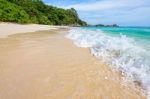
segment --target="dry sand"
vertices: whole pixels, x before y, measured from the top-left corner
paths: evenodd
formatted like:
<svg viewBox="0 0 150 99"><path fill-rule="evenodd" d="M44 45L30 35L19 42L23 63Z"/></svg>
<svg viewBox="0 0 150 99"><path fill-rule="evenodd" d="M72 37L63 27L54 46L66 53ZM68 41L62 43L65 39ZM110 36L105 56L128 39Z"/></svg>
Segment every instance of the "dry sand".
<svg viewBox="0 0 150 99"><path fill-rule="evenodd" d="M88 49L80 48L75 47L70 40L64 38L64 33L66 33L68 29L58 29L60 30L46 31L41 31L33 33L28 33L11 35L6 38L1 38L0 41L0 99L146 99L139 92L136 88L132 88L131 86L125 86L120 83L122 83L121 76L116 72L111 71L109 67L103 64L103 63L91 56Z"/></svg>
<svg viewBox="0 0 150 99"><path fill-rule="evenodd" d="M64 26L54 26L46 25L32 24L24 25L12 23L0 22L0 37L8 37L6 36L18 33L22 33L31 32L42 30L49 30L56 29L62 27L66 27Z"/></svg>

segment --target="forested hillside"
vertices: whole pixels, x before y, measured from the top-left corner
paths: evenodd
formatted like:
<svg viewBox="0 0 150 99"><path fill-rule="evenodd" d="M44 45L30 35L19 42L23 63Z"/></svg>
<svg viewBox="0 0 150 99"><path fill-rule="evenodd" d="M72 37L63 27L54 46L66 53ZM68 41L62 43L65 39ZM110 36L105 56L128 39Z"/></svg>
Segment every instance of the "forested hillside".
<svg viewBox="0 0 150 99"><path fill-rule="evenodd" d="M72 9L66 9L58 8L53 6L47 5L42 2L42 0L0 0L0 21L9 22L26 23L35 23L40 24L57 25L73 25L77 26L79 25L83 26L86 25L86 22L85 22L80 19L79 18L77 13L75 9L71 8Z"/></svg>

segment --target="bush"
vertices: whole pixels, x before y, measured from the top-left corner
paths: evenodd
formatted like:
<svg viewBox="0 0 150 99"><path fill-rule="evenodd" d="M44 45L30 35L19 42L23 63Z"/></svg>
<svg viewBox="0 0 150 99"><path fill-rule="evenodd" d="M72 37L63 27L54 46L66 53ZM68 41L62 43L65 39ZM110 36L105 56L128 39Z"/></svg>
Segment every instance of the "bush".
<svg viewBox="0 0 150 99"><path fill-rule="evenodd" d="M40 0L0 0L0 21L5 21L21 23L37 23L42 24L59 25L86 25L86 22L83 21L79 19L78 15L75 9L72 8L67 10L51 6L46 5Z"/></svg>
<svg viewBox="0 0 150 99"><path fill-rule="evenodd" d="M17 22L20 23L28 23L29 17L29 15L20 7L14 4L8 2L4 0L0 0L0 20L3 21Z"/></svg>

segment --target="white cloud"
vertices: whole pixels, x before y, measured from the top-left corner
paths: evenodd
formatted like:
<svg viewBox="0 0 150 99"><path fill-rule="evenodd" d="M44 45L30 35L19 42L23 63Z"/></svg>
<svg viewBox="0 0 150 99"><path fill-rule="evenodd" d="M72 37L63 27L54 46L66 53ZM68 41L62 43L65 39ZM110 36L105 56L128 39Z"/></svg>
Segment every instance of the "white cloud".
<svg viewBox="0 0 150 99"><path fill-rule="evenodd" d="M149 14L150 8L150 0L96 0L98 1L94 0L93 3L92 0L91 1L92 2L88 2L90 0L86 0L88 1L83 3L73 4L73 5L71 4L67 6L63 6L66 4L62 4L58 6L66 9L71 8L75 8L78 12L80 17L84 20L91 24L96 24L100 23L109 24L116 23L120 25L149 25L150 27L150 22L149 17L150 19L150 12Z"/></svg>
<svg viewBox="0 0 150 99"><path fill-rule="evenodd" d="M98 1L93 3L83 3L72 5L70 5L64 8L70 8L72 7L80 11L98 11L105 10L120 9L118 8L122 9L126 9L138 7L146 5L149 3L150 3L150 0L100 0L102 1Z"/></svg>

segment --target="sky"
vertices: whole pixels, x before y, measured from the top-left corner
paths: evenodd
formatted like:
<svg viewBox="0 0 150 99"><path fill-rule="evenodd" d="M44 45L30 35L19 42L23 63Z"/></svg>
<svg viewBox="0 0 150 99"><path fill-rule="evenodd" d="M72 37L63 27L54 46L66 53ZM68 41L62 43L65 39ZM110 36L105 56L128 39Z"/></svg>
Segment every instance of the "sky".
<svg viewBox="0 0 150 99"><path fill-rule="evenodd" d="M80 18L85 21L89 24L117 24L121 26L150 26L150 0L43 0L46 4L55 6L67 9L71 8L75 8L77 11Z"/></svg>

